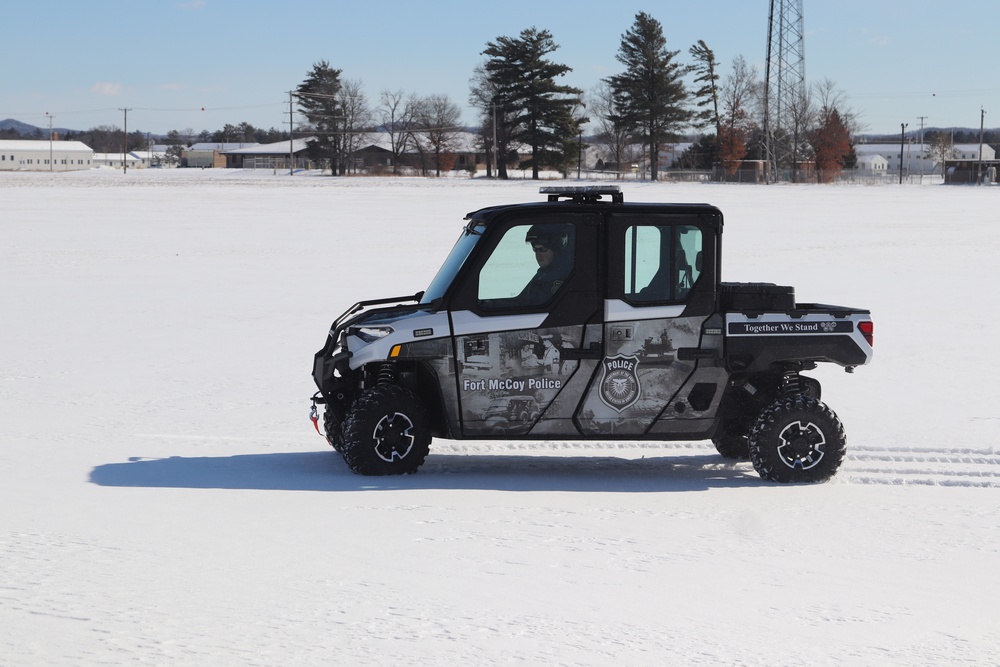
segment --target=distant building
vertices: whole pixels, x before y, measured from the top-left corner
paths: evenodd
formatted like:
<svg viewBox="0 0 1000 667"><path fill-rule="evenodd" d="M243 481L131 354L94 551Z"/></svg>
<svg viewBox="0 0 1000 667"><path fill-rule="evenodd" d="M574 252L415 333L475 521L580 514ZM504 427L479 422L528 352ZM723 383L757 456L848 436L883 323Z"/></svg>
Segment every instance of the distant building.
<svg viewBox="0 0 1000 667"><path fill-rule="evenodd" d="M94 167L107 167L119 169L123 169L123 165L127 165L128 169L138 169L144 166L141 158L132 153L124 154L120 153L94 153Z"/></svg>
<svg viewBox="0 0 1000 667"><path fill-rule="evenodd" d="M233 142L229 143L211 142L197 143L182 151L180 167L203 168L223 168L227 167L225 155L227 152L259 145L254 142Z"/></svg>
<svg viewBox="0 0 1000 667"><path fill-rule="evenodd" d="M869 154L858 154L857 159L857 170L863 173L876 175L888 173L888 160L880 154L875 153Z"/></svg>
<svg viewBox="0 0 1000 667"><path fill-rule="evenodd" d="M294 156L294 168L301 169L310 169L310 164L306 154L308 138L303 138L266 144L260 144L223 151L224 167L229 168L260 169L289 169L289 155Z"/></svg>
<svg viewBox="0 0 1000 667"><path fill-rule="evenodd" d="M94 153L92 149L78 141L18 140L0 140L0 171L59 171L82 170L92 168Z"/></svg>
<svg viewBox="0 0 1000 667"><path fill-rule="evenodd" d="M167 150L168 146L162 145L152 145L147 149L133 150L129 154L140 160L140 167L147 168L151 167L154 168L177 166L168 159ZM131 162L128 167L133 168Z"/></svg>
<svg viewBox="0 0 1000 667"><path fill-rule="evenodd" d="M388 170L393 168L393 154L390 138L388 132L372 132L366 135L366 141L350 155L351 168L362 170ZM480 146L480 135L471 132L459 131L452 136L449 148L444 157L453 162L450 170L473 170L482 171L486 169L487 155ZM422 152L409 141L404 152L398 157L398 166L413 169L425 169L431 171L435 169L434 156L425 139L420 136L420 141L424 143ZM517 158L507 165L508 170L515 170L519 168L519 163L531 157L523 148L517 153Z"/></svg>
<svg viewBox="0 0 1000 667"><path fill-rule="evenodd" d="M905 174L917 175L922 174L941 173L941 164L929 156L929 144L908 143L902 144L876 143L870 144L858 143L854 147L860 163L865 156L879 155L886 160L888 172L899 174L900 168L900 154L902 148L902 163ZM980 144L956 144L953 148L955 159L979 160ZM987 161L995 159L995 150L987 144L983 144L982 160Z"/></svg>
<svg viewBox="0 0 1000 667"><path fill-rule="evenodd" d="M946 167L945 184L995 184L1000 170L1000 161L993 159L987 161L984 145L984 159L980 162L978 158L978 149L976 153L976 159L963 159L945 160Z"/></svg>

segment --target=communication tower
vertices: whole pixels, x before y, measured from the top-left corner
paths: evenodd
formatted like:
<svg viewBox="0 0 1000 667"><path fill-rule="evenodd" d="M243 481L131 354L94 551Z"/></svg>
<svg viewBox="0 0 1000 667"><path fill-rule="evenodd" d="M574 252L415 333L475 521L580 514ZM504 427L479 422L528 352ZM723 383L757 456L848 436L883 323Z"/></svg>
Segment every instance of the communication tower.
<svg viewBox="0 0 1000 667"><path fill-rule="evenodd" d="M795 139L788 130L796 128L796 113L802 110L806 97L803 7L803 0L770 0L765 79L764 139L769 181L777 180L779 167L786 165L794 154L792 143Z"/></svg>

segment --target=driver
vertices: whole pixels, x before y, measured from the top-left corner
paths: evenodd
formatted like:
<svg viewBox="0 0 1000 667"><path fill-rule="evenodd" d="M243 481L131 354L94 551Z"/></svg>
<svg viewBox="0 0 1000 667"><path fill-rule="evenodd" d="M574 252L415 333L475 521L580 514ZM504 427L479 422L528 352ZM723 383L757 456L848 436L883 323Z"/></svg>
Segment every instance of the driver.
<svg viewBox="0 0 1000 667"><path fill-rule="evenodd" d="M532 248L539 267L535 274L517 298L518 303L524 305L536 305L548 301L551 296L555 294L568 277L573 265L573 257L571 237L572 230L568 225L552 224L537 224L528 229L525 240Z"/></svg>

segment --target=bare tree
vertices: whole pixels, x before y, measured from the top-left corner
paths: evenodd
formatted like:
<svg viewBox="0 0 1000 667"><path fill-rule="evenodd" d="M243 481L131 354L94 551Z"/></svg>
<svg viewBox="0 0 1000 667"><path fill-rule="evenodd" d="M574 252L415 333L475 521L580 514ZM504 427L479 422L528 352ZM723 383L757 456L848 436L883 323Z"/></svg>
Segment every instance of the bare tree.
<svg viewBox="0 0 1000 667"><path fill-rule="evenodd" d="M500 96L500 86L489 76L484 64L479 64L474 70L470 83L469 104L479 110L481 115L481 136L482 144L487 156L487 177L506 178L506 170L508 162L514 160L520 144L514 137L516 110L495 103Z"/></svg>
<svg viewBox="0 0 1000 667"><path fill-rule="evenodd" d="M602 81L588 97L587 103L593 114L597 129L596 138L598 146L604 154L607 162L614 163L620 173L624 164L631 163L635 158L635 139L627 124L623 120L614 90L608 82Z"/></svg>
<svg viewBox="0 0 1000 667"><path fill-rule="evenodd" d="M111 125L103 125L94 127L81 134L81 140L98 153L108 153L121 152L122 143L121 136L122 131L119 127Z"/></svg>
<svg viewBox="0 0 1000 667"><path fill-rule="evenodd" d="M365 129L371 126L373 121L373 116L363 89L363 82L359 79L347 79L342 82L338 97L339 105L344 117L344 138L342 145L344 151L343 162L349 171L357 171L356 166L352 162L351 157L371 139Z"/></svg>
<svg viewBox="0 0 1000 667"><path fill-rule="evenodd" d="M781 144L789 148L790 154L786 155L783 161L779 155L779 163L787 164L786 160L791 162L791 180L798 183L801 160L812 158L812 148L808 140L810 131L814 129L817 119L817 112L810 90L805 90L802 94L791 100L787 110L788 130L787 143Z"/></svg>
<svg viewBox="0 0 1000 667"><path fill-rule="evenodd" d="M417 114L420 104L419 98L412 94L408 95L402 90L391 91L383 90L380 96L381 104L376 110L380 125L380 129L388 134L393 162L393 174L397 173L401 157L406 150L413 142Z"/></svg>
<svg viewBox="0 0 1000 667"><path fill-rule="evenodd" d="M440 177L442 169L448 172L454 165L454 152L457 147L457 140L462 129L459 125L461 113L460 108L447 95L433 94L422 101L419 107L418 133L427 146L434 159L435 174Z"/></svg>
<svg viewBox="0 0 1000 667"><path fill-rule="evenodd" d="M943 131L937 131L928 137L929 142L926 148L927 157L933 160L940 165L943 179L946 174L946 160L955 159L957 155L952 138L949 134Z"/></svg>
<svg viewBox="0 0 1000 667"><path fill-rule="evenodd" d="M855 136L864 130L864 125L860 120L859 113L848 105L846 94L843 90L839 89L833 80L827 78L813 86L815 93L816 102L819 107L837 111L843 123L850 133Z"/></svg>
<svg viewBox="0 0 1000 667"><path fill-rule="evenodd" d="M843 151L844 140L842 135L846 134L847 154L851 150L854 137L864 130L858 113L847 104L847 97L843 90L839 89L833 80L827 78L811 86L814 100L806 100L806 110L802 127L804 131L801 135L796 137L817 160L817 171L831 171L829 155L831 154L830 143L838 147L831 152L836 155ZM818 137L822 137L823 149L818 148ZM836 142L830 139L831 134L837 137ZM833 162L844 162L843 157ZM821 167L820 161L825 162ZM817 177L823 176L818 173Z"/></svg>
<svg viewBox="0 0 1000 667"><path fill-rule="evenodd" d="M742 56L737 56L733 61L731 70L725 79L719 95L722 111L719 118L718 149L727 173L732 174L738 170L747 152L747 145L753 126L754 105L760 94L761 83L758 70L748 64Z"/></svg>

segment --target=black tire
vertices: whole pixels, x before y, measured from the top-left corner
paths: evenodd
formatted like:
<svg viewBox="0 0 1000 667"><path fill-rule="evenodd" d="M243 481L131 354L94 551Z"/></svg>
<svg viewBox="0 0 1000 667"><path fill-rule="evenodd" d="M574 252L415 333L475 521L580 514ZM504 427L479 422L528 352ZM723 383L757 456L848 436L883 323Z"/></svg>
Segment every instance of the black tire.
<svg viewBox="0 0 1000 667"><path fill-rule="evenodd" d="M737 460L745 460L749 459L749 445L747 435L740 435L726 434L712 439L712 441L719 454L728 459Z"/></svg>
<svg viewBox="0 0 1000 667"><path fill-rule="evenodd" d="M842 424L834 412L823 403L809 396L798 395L780 398L762 411L750 432L748 445L751 462L758 473L765 480L784 483L813 483L827 481L838 471L846 455L846 435Z"/></svg>
<svg viewBox="0 0 1000 667"><path fill-rule="evenodd" d="M412 392L394 385L383 385L368 390L355 401L345 418L343 426L343 455L347 464L353 472L364 475L394 475L414 473L421 466L429 452L431 438L428 413L422 404Z"/></svg>
<svg viewBox="0 0 1000 667"><path fill-rule="evenodd" d="M719 454L726 458L734 460L749 460L748 435L761 408L759 404L752 397L742 390L736 390L731 392L724 397L722 406L720 407L721 421L718 433L712 440Z"/></svg>
<svg viewBox="0 0 1000 667"><path fill-rule="evenodd" d="M343 432L341 420L337 418L329 404L327 404L324 410L324 430L327 441L336 452L343 452Z"/></svg>

